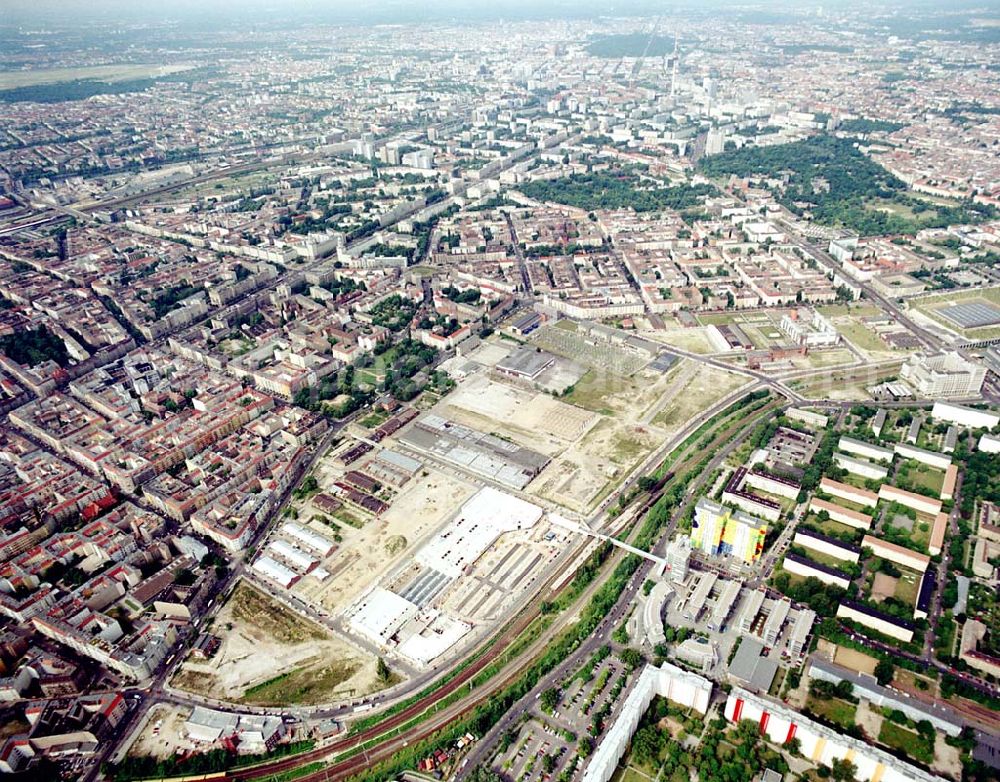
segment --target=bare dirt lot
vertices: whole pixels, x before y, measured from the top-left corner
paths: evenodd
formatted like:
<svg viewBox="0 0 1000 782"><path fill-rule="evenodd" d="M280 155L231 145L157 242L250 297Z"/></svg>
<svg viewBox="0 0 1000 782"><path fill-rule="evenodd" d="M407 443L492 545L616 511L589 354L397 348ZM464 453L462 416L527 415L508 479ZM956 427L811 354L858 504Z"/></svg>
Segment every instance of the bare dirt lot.
<svg viewBox="0 0 1000 782"><path fill-rule="evenodd" d="M585 437L568 449L545 469L530 487L531 492L578 512L583 512L597 503L612 484L626 474L653 450L661 440L648 430L607 417L591 429Z"/></svg>
<svg viewBox="0 0 1000 782"><path fill-rule="evenodd" d="M581 437L598 419L597 415L553 398L547 394L516 387L492 380L480 373L463 381L434 412L482 431L493 432L502 426L502 434L532 449L548 455L558 454L570 443Z"/></svg>
<svg viewBox="0 0 1000 782"><path fill-rule="evenodd" d="M887 598L893 596L896 590L897 583L897 579L884 573L876 573L872 588L872 599L878 602L882 602Z"/></svg>
<svg viewBox="0 0 1000 782"><path fill-rule="evenodd" d="M551 462L528 487L528 492L576 513L587 513L605 497L612 487L697 414L731 392L749 383L747 377L683 358L665 371L632 367L630 374L616 372L592 360L590 370L560 399L481 371L465 377L451 394L435 406L434 413L482 432L490 433L550 457ZM552 328L553 334L577 335L562 328ZM319 469L321 485L327 481L324 468ZM422 506L410 511L420 517L424 512ZM401 498L395 499L393 511L401 504Z"/></svg>
<svg viewBox="0 0 1000 782"><path fill-rule="evenodd" d="M475 487L452 476L426 466L396 494L389 510L377 519L368 518L359 529L343 524L341 530L342 540L337 550L323 561L322 566L330 575L322 581L308 575L294 588L304 598L334 613L346 607L378 578L387 572L431 534L475 492ZM321 487L331 486L339 472L325 459L316 473ZM300 519L309 519L313 511L311 501L301 502Z"/></svg>
<svg viewBox="0 0 1000 782"><path fill-rule="evenodd" d="M187 660L171 682L175 687L211 697L263 705L324 703L379 689L375 658L336 638L324 628L295 614L289 609L245 583L241 583L216 618L212 630L222 638L222 645L215 657L206 661Z"/></svg>
<svg viewBox="0 0 1000 782"><path fill-rule="evenodd" d="M680 430L690 419L728 394L749 382L747 377L702 364L699 364L695 373L679 388L675 389L655 418L654 423L670 434Z"/></svg>
<svg viewBox="0 0 1000 782"><path fill-rule="evenodd" d="M665 373L643 369L630 376L625 376L591 370L566 398L570 403L602 413L601 420L562 453L535 480L529 491L577 512L586 512L598 504L616 482L642 462L654 450L678 431L692 418L730 392L746 384L746 377L682 359Z"/></svg>
<svg viewBox="0 0 1000 782"><path fill-rule="evenodd" d="M838 646L835 653L834 662L837 664L858 672L873 675L878 661L875 658L853 649Z"/></svg>
<svg viewBox="0 0 1000 782"><path fill-rule="evenodd" d="M664 329L640 328L639 335L647 339L694 353L701 354L707 354L715 352L711 341L706 333L706 327L683 327L668 320Z"/></svg>
<svg viewBox="0 0 1000 782"><path fill-rule="evenodd" d="M134 756L149 756L164 760L182 752L193 748L192 742L186 738L183 725L190 713L191 708L179 708L159 703L151 709L146 725L129 750L128 754Z"/></svg>
<svg viewBox="0 0 1000 782"><path fill-rule="evenodd" d="M600 501L610 486L637 465L682 423L678 417L677 426L656 426L650 420L663 408L676 402L677 396L695 379L704 384L701 399L711 403L715 391L729 387L717 377L701 377L694 362L680 370L683 361L666 373L640 370L629 376L593 368L563 400L477 374L464 380L454 392L435 408L435 413L484 432L489 432L551 457L552 461L532 483L527 491L575 512L584 512ZM683 409L699 409L697 400L687 400ZM712 374L731 376L715 369Z"/></svg>
<svg viewBox="0 0 1000 782"><path fill-rule="evenodd" d="M806 378L799 378L789 382L790 387L813 399L829 399L845 401L866 400L872 399L867 389L872 386L898 376L899 370L902 360L897 354L892 361L879 364L874 363L847 369L828 369L824 372L819 372Z"/></svg>

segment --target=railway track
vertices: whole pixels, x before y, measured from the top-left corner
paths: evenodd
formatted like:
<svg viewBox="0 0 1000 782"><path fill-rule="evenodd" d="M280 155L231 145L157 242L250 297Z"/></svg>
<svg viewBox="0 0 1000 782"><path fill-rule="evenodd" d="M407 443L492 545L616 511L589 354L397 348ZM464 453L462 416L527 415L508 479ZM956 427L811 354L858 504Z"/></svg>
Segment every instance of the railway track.
<svg viewBox="0 0 1000 782"><path fill-rule="evenodd" d="M556 571L542 586L535 597L493 641L488 649L449 681L424 697L374 726L324 746L258 766L230 770L217 779L232 782L264 778L334 755L352 751L403 726L426 711L438 702L471 682L479 673L505 654L510 647L541 613L541 605L547 597L552 585L562 575ZM439 713L450 721L455 718L449 707ZM508 676L502 681L490 684L490 692L507 683ZM436 717L426 721L434 724L429 733L440 728L439 721ZM361 759L375 757L376 749L358 755ZM407 743L422 737L407 734ZM332 775L333 766L327 766L325 771ZM466 708L473 708L478 700Z"/></svg>
<svg viewBox="0 0 1000 782"><path fill-rule="evenodd" d="M484 685L482 689L450 705L405 733L399 733L359 752L368 743L392 733L425 712L437 702L470 683L478 673L500 658L541 613L540 608L552 585L562 575L557 573L549 578L531 602L495 640L487 651L443 686L406 708L370 728L331 744L291 757L249 768L232 770L217 779L227 782L262 780L340 754L353 752L352 756L336 760L315 771L295 778L304 782L334 782L345 779L391 757L400 749L429 737L448 724L466 717L486 698L516 680L533 661L535 654L523 654L515 665ZM721 421L708 449L699 449L695 442L679 453L679 462L661 478L647 495L633 519L641 518L659 499L676 477L690 471L698 462L705 451L715 449L735 432L746 428L747 419L727 417ZM751 415L755 421L781 407L781 398L775 398ZM583 599L601 582L596 580L577 600ZM610 567L621 556L617 552L605 564ZM544 633L530 648L537 647L546 638Z"/></svg>

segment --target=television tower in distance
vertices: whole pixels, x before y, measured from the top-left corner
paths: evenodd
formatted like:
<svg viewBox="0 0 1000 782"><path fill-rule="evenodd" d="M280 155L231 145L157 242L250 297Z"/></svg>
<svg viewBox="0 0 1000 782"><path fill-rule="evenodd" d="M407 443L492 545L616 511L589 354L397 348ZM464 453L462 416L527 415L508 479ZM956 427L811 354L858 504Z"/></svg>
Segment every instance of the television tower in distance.
<svg viewBox="0 0 1000 782"><path fill-rule="evenodd" d="M673 61L672 66L670 93L671 98L676 96L676 86L678 70L678 63L679 59L678 54L678 37L675 31L674 42L674 46L672 58Z"/></svg>

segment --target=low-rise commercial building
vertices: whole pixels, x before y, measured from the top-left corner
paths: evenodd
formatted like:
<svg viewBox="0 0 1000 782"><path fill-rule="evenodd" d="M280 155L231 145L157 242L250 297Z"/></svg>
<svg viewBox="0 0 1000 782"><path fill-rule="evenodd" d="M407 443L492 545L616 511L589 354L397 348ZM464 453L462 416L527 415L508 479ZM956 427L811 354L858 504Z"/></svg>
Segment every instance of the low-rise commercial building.
<svg viewBox="0 0 1000 782"><path fill-rule="evenodd" d="M742 637L739 642L739 646L728 667L728 674L731 679L740 686L748 688L756 692L766 692L770 689L779 666L777 661L765 656L766 649L762 642L752 637Z"/></svg>

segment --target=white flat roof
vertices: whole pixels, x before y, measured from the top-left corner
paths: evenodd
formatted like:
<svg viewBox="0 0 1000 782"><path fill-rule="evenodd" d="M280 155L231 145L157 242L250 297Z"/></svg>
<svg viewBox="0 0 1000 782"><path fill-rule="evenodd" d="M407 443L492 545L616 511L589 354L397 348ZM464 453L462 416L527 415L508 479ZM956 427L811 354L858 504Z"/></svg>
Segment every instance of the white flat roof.
<svg viewBox="0 0 1000 782"><path fill-rule="evenodd" d="M322 535L312 530L291 522L286 522L282 527L282 532L311 547L325 556L335 547L335 543Z"/></svg>
<svg viewBox="0 0 1000 782"><path fill-rule="evenodd" d="M302 570L308 570L316 564L318 561L301 550L287 542L279 539L272 542L268 545L268 550L273 552L284 558L294 566Z"/></svg>
<svg viewBox="0 0 1000 782"><path fill-rule="evenodd" d="M464 504L454 519L415 554L414 560L454 578L460 577L467 566L474 563L503 533L533 527L542 516L543 510L538 506L490 487L485 487Z"/></svg>
<svg viewBox="0 0 1000 782"><path fill-rule="evenodd" d="M290 586L298 576L291 570L268 556L264 556L259 559L252 565L252 569L264 576L273 580L285 587Z"/></svg>
<svg viewBox="0 0 1000 782"><path fill-rule="evenodd" d="M421 665L426 665L447 651L471 630L471 626L464 622L455 619L444 614L439 614L422 632L412 634L401 643L396 650L403 656Z"/></svg>
<svg viewBox="0 0 1000 782"><path fill-rule="evenodd" d="M404 624L418 613L418 607L400 596L377 585L357 603L349 620L352 630L382 645Z"/></svg>

